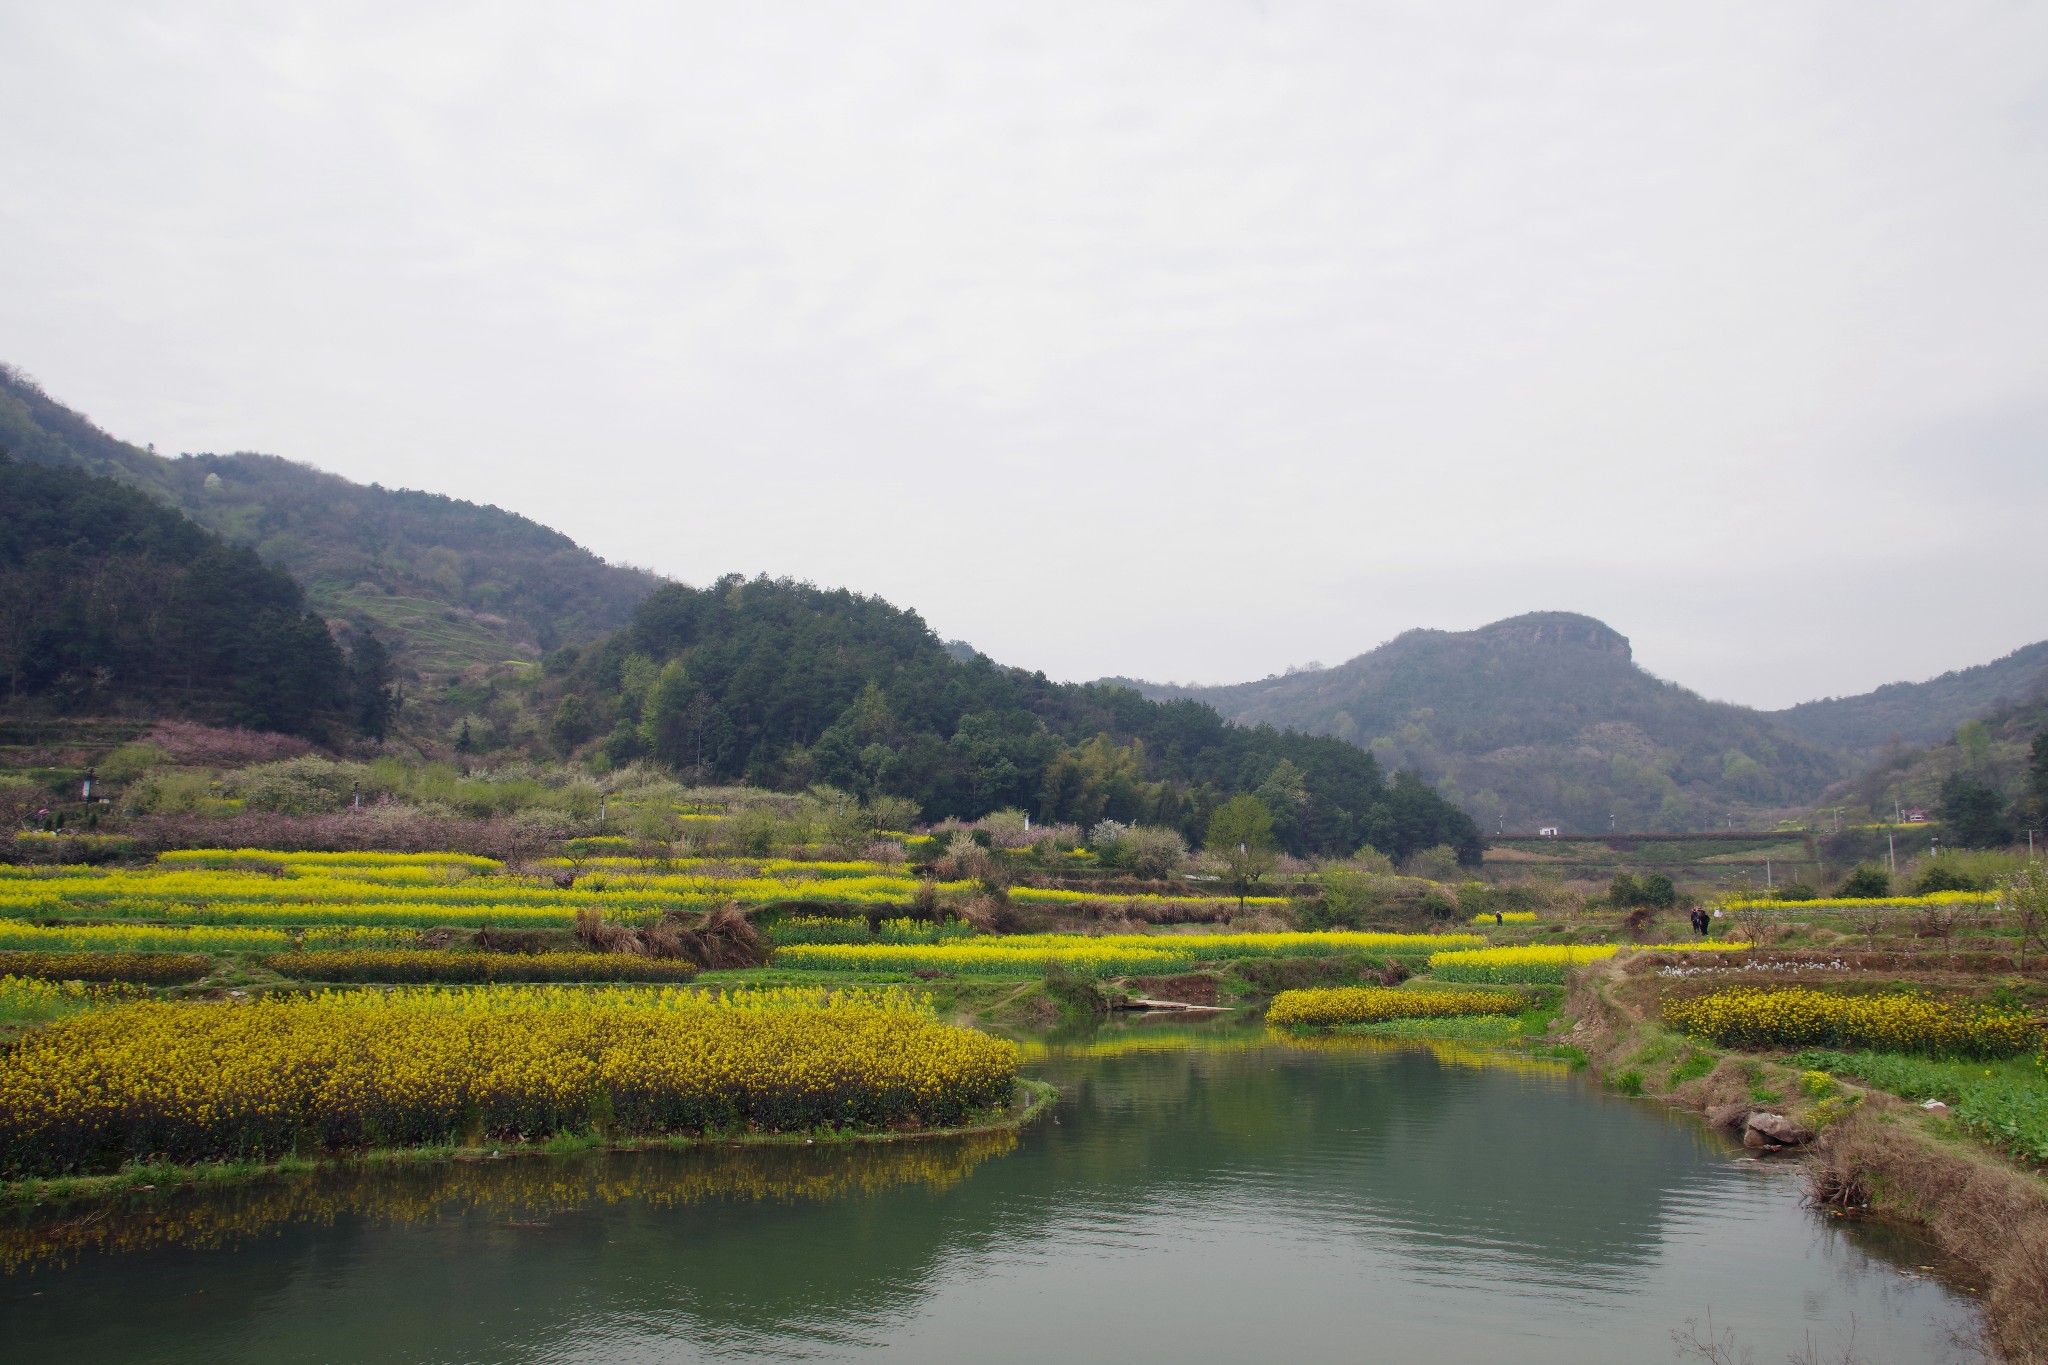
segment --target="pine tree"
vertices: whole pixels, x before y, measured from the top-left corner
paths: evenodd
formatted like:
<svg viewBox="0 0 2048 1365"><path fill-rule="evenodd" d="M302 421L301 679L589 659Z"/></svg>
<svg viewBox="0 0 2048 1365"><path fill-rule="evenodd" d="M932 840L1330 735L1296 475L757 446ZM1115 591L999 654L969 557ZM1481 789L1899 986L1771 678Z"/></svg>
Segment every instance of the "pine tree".
<svg viewBox="0 0 2048 1365"><path fill-rule="evenodd" d="M388 652L374 635L364 632L350 652L349 661L352 718L359 733L366 738L379 741L384 739L393 716L392 675Z"/></svg>

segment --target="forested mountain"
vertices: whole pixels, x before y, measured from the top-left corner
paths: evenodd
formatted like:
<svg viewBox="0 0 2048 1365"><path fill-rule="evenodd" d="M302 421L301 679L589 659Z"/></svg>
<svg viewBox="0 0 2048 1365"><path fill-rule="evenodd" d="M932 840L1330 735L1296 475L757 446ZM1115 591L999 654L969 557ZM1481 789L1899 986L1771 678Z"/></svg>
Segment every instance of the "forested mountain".
<svg viewBox="0 0 2048 1365"><path fill-rule="evenodd" d="M617 629L660 580L645 571L608 564L555 530L499 508L423 492L366 486L273 456L246 454L161 457L117 440L53 400L19 373L0 365L0 447L31 463L81 469L134 485L296 576L323 615L368 624L393 644L402 663L431 673L512 658L537 658L547 649Z"/></svg>
<svg viewBox="0 0 2048 1365"><path fill-rule="evenodd" d="M351 679L322 618L310 612L295 580L133 488L77 470L30 465L0 454L0 702L8 711L191 716L269 730L321 736L352 721ZM361 653L367 666L377 647L365 642Z"/></svg>
<svg viewBox="0 0 2048 1365"><path fill-rule="evenodd" d="M1466 632L1415 630L1342 665L1221 687L1181 687L1129 682L1153 700L1192 699L1208 703L1237 723L1285 726L1342 739L1375 753L1385 766L1415 768L1476 816L1488 833L1557 824L1569 831L1679 831L1719 827L1727 816L1808 801L1846 770L1839 758L1757 710L1712 701L1648 674L1633 662L1629 640L1596 619L1568 613L1533 613Z"/></svg>
<svg viewBox="0 0 2048 1365"><path fill-rule="evenodd" d="M1472 820L1410 775L1388 783L1376 757L1351 745L1259 725L1231 727L1209 706L1193 701L1152 702L1124 687L1054 683L1037 673L999 667L982 655L956 658L916 614L874 598L779 580L731 577L702 590L667 584L643 602L627 629L592 647L551 654L537 700L548 708L547 736L560 753L600 748L616 763L644 757L702 780L743 780L781 788L824 782L856 793L907 796L931 819L1018 807L1043 820L1117 820L1174 826L1199 840L1213 807L1237 792L1257 792L1275 813L1276 836L1294 853L1343 854L1367 842L1393 856L1448 843L1476 862L1481 844Z"/></svg>
<svg viewBox="0 0 2048 1365"><path fill-rule="evenodd" d="M1866 769L1829 789L1820 799L1823 810L1839 810L1844 826L1892 821L1900 811L1924 810L1942 823L1947 843L1984 847L2023 837L2029 829L2048 835L2048 696L2002 706L1964 722L1939 742L1922 747L1893 746ZM1959 819L1959 810L1975 806L1969 819Z"/></svg>
<svg viewBox="0 0 2048 1365"><path fill-rule="evenodd" d="M1866 694L1806 702L1775 714L1787 727L1810 739L1867 760L1895 741L1914 746L1936 743L1950 736L1963 722L2011 709L2048 694L2048 640L2028 645L1992 662L1946 673L1922 683L1890 683Z"/></svg>

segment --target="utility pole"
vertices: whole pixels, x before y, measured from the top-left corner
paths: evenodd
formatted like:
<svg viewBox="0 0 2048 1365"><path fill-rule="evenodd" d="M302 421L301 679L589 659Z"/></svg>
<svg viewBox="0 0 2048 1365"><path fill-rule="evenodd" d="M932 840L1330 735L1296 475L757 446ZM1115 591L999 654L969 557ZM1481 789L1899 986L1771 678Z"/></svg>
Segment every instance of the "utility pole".
<svg viewBox="0 0 2048 1365"><path fill-rule="evenodd" d="M1891 876L1895 878L1897 873L1896 863L1895 834L1889 830L1887 834L1889 871Z"/></svg>
<svg viewBox="0 0 2048 1365"><path fill-rule="evenodd" d="M357 782L352 782L352 809L360 811L360 800L359 781Z"/></svg>

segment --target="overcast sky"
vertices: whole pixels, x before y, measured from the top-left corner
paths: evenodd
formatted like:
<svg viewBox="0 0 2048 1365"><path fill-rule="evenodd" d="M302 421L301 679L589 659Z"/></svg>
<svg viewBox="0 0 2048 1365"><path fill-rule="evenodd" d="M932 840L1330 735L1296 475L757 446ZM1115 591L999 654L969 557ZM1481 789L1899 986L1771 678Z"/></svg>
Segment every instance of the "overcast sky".
<svg viewBox="0 0 2048 1365"><path fill-rule="evenodd" d="M1113 673L1216 683L1352 656L1413 625L1461 629L1536 608L1589 612L1632 637L1644 665L1714 696L1772 707L1984 661L2048 634L2041 531L2048 508L2048 3L1810 3L1056 3L286 5L0 1L0 355L118 436L176 451L266 450L351 476L493 502L558 527L599 553L692 581L763 570L884 595L1000 659L1073 679Z"/></svg>

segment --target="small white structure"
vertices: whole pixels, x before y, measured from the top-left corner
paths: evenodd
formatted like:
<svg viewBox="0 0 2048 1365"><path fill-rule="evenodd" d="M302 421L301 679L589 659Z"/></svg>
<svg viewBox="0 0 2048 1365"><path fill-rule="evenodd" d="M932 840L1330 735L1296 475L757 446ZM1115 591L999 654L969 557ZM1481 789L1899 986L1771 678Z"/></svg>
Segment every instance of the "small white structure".
<svg viewBox="0 0 2048 1365"><path fill-rule="evenodd" d="M1547 826L1539 828L1538 833L1539 837L1550 838L1558 837L1559 833L1559 827L1555 826Z"/></svg>

